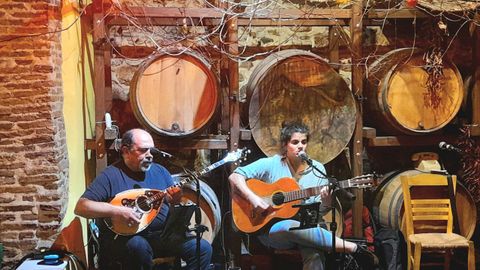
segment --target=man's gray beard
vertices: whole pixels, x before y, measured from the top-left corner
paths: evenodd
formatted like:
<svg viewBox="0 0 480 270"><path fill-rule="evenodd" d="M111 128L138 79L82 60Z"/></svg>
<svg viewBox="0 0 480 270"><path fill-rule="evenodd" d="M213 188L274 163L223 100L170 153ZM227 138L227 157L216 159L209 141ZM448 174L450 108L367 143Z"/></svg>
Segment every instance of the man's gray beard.
<svg viewBox="0 0 480 270"><path fill-rule="evenodd" d="M144 172L148 171L151 167L152 162L145 160L143 160L140 164L140 169L143 173Z"/></svg>

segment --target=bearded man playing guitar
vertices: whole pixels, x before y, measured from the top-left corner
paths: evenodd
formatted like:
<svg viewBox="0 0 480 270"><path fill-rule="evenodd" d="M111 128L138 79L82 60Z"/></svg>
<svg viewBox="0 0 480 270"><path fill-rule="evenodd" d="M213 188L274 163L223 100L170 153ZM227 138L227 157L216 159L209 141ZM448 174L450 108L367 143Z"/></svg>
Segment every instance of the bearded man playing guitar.
<svg viewBox="0 0 480 270"><path fill-rule="evenodd" d="M171 174L162 166L153 162L152 149L155 149L152 136L143 129L133 129L128 131L123 135L121 145L122 160L109 166L95 178L78 201L75 210L75 214L92 219L108 219L113 224L118 224L118 228L110 227L105 223L100 222L100 269L104 270L113 269L144 270L153 268L153 258L160 256L180 255L187 263L187 269L196 269L196 243L195 238L186 238L180 248L179 254L169 254L170 251L180 247L167 247L161 237L161 233L169 216L169 203L178 202L181 197L180 189L175 186ZM160 199L149 211L137 211L143 204L137 202L134 207L128 207L123 204L116 205L110 202L117 195L131 190L154 193L153 198ZM211 245L202 238L200 245L200 261L201 269L207 269L210 263L212 251ZM153 213L150 221L142 225L143 220L147 213ZM125 230L125 234L115 232ZM131 227L134 231L128 231ZM123 198L123 202L128 200Z"/></svg>
<svg viewBox="0 0 480 270"><path fill-rule="evenodd" d="M306 198L305 202L323 201L324 204L329 204L330 193L327 180L312 169L299 155L306 150L309 137L309 128L302 123L293 122L284 125L280 130L281 154L261 159L243 167L238 167L229 177L233 198L232 207L234 223L244 232L257 232L257 226L264 226L257 237L265 246L277 249L299 249L302 257L304 270L325 270L325 257L323 252L331 250L332 236L331 232L318 226L313 228L294 230L288 229L300 226L300 221L292 219L285 219L273 223L269 222L267 227L263 223L263 219L275 213L278 209L268 200L258 195L262 192L262 187L256 192L252 191L251 185L247 184L247 180L257 181L259 180L269 184L282 181L287 177L295 179L300 188L308 188L317 187L317 195ZM376 257L363 247L359 246L355 243L344 240L336 237L336 251L351 253L360 260L375 263ZM313 165L325 173L325 167L317 161L313 160ZM235 213L246 215L242 218L236 217ZM248 224L243 224L244 220Z"/></svg>

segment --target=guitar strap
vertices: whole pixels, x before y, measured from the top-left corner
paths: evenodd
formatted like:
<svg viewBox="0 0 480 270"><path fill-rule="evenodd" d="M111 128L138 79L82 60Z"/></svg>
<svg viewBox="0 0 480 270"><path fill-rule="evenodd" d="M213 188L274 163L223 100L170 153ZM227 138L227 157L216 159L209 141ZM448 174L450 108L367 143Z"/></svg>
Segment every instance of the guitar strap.
<svg viewBox="0 0 480 270"><path fill-rule="evenodd" d="M458 218L458 214L456 204L455 194L454 189L452 176L451 174L447 174L448 191L450 199L452 212L453 220L453 226L454 224L453 231L455 233L460 234L460 228Z"/></svg>

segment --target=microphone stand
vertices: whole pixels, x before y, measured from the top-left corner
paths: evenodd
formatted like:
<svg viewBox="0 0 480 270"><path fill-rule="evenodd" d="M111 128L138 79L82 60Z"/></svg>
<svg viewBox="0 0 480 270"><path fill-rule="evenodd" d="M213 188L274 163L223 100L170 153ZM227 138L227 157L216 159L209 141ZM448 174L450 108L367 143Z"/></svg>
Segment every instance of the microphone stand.
<svg viewBox="0 0 480 270"><path fill-rule="evenodd" d="M190 231L194 231L196 235L196 269L201 270L201 264L200 260L201 254L200 250L202 235L204 232L208 230L209 229L205 226L201 224L202 216L201 217L200 198L201 194L200 189L200 181L196 173L192 173L193 178L194 176L196 187L196 192L195 190L196 199L194 212L195 216L195 224L193 229L190 229Z"/></svg>
<svg viewBox="0 0 480 270"><path fill-rule="evenodd" d="M336 192L339 191L343 193L348 197L353 200L355 199L355 195L349 192L344 189L342 189L338 186L338 182L336 178L327 176L324 172L314 165L312 159L305 156L301 156L302 159L307 162L308 165L330 182L330 186L333 190L331 197L332 205L331 203L332 220L330 224L330 229L332 236L332 242L331 240L332 249L331 253L334 259L334 263L332 269L339 269L339 259L337 255L336 248L336 232L337 228L336 217L336 210L334 204L336 201Z"/></svg>

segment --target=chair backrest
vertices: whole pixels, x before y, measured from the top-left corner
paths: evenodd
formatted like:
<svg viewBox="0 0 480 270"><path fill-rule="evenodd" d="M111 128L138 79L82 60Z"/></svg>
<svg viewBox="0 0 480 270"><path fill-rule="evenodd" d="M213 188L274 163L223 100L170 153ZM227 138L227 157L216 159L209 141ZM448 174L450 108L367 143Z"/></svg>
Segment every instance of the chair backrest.
<svg viewBox="0 0 480 270"><path fill-rule="evenodd" d="M451 203L449 193L449 189L448 180L446 175L432 174L420 174L412 176L401 176L402 188L404 198L405 222L406 236L416 233L434 232L441 233L452 233L453 225L453 219ZM456 180L456 176L452 176L453 195L455 194Z"/></svg>

